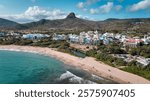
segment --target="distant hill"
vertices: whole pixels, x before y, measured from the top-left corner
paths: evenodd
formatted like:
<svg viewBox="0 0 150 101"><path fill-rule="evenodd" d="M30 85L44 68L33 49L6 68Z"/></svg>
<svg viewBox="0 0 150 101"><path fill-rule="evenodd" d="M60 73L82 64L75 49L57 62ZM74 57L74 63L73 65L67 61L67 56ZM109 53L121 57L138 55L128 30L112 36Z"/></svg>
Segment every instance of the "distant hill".
<svg viewBox="0 0 150 101"><path fill-rule="evenodd" d="M18 23L8 20L0 18L0 28L3 29L9 29L16 28L14 27L18 25Z"/></svg>
<svg viewBox="0 0 150 101"><path fill-rule="evenodd" d="M48 31L55 30L72 30L76 31L91 30L110 31L128 31L126 30L133 31L146 32L150 32L150 18L145 18L127 19L120 19L112 18L102 21L93 21L82 19L76 17L75 13L70 13L65 19L49 20L44 19L40 20L40 21L23 24L19 24L15 22L3 19L0 19L0 28L10 28L18 30L44 30Z"/></svg>
<svg viewBox="0 0 150 101"><path fill-rule="evenodd" d="M113 18L102 21L99 21L99 25L101 26L102 30L110 31L114 30L123 31L128 31L126 30L130 31L145 32L150 32L150 18L139 18L125 19L111 19Z"/></svg>
<svg viewBox="0 0 150 101"><path fill-rule="evenodd" d="M26 26L31 29L47 30L53 30L51 29L55 30L57 29L66 30L84 30L88 29L90 30L97 29L99 28L98 24L94 21L92 21L81 19L76 17L74 13L70 13L65 19L51 20L47 20L43 19L37 22L34 22L23 25Z"/></svg>

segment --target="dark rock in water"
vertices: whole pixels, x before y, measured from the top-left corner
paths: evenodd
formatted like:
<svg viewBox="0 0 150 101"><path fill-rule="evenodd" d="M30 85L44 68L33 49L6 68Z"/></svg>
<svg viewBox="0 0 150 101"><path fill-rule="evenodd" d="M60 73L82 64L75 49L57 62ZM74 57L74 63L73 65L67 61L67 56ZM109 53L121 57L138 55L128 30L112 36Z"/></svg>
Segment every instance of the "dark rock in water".
<svg viewBox="0 0 150 101"><path fill-rule="evenodd" d="M76 18L76 17L75 13L72 12L66 17L72 19Z"/></svg>

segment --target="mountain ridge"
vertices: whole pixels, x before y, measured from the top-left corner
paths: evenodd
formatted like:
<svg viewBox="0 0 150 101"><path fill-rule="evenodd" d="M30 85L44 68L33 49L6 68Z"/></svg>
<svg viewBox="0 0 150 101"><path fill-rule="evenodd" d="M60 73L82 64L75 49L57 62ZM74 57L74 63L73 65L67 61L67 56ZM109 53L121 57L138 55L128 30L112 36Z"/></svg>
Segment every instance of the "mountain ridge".
<svg viewBox="0 0 150 101"><path fill-rule="evenodd" d="M17 25L18 25L18 23L13 21L8 20L6 19L0 18L0 28L10 27L11 28Z"/></svg>
<svg viewBox="0 0 150 101"><path fill-rule="evenodd" d="M77 31L86 30L94 30L109 31L116 30L121 31L130 30L128 31L138 30L144 32L150 32L150 18L132 18L126 19L110 18L103 21L94 21L83 19L76 17L75 13L71 12L66 18L62 19L58 19L52 20L42 19L38 21L29 23L21 24L17 23L13 21L8 20L0 18L0 29L4 29L27 30L45 30L49 31L52 30L73 30Z"/></svg>

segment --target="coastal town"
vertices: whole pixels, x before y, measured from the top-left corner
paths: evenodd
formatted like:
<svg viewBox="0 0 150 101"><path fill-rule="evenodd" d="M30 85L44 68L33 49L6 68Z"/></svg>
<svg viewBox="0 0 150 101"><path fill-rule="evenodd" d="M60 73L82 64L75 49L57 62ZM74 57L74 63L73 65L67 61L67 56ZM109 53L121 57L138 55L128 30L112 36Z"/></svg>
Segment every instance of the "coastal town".
<svg viewBox="0 0 150 101"><path fill-rule="evenodd" d="M145 46L150 44L150 36L146 35L143 35L143 37L137 37L139 36L131 37L125 34L115 33L108 33L110 32L101 33L96 30L97 31L93 31L81 32L78 34L59 34L55 33L51 34L41 34L37 33L31 34L26 34L16 33L12 31L7 33L1 32L0 33L0 44L2 44L2 41L6 41L14 39L21 39L32 40L33 42L37 42L44 39L48 39L54 41L65 41L69 43L75 48L86 52L87 51L94 48L98 48L96 46L104 45L106 46L112 43L115 43L123 45L120 48L120 49L125 50L128 48L136 49L139 45ZM145 57L141 55L137 54L136 55L130 54L126 52L124 53L118 53L120 52L114 54L110 54L114 57L122 59L127 63L132 62L130 61L135 61L140 64L141 64L142 69L143 68L150 64L150 56Z"/></svg>

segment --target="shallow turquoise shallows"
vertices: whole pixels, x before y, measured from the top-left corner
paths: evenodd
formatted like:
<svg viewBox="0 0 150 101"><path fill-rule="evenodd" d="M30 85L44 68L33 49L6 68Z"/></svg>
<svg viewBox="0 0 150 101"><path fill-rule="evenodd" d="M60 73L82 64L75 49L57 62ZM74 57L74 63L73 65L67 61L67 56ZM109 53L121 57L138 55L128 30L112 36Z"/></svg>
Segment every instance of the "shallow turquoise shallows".
<svg viewBox="0 0 150 101"><path fill-rule="evenodd" d="M93 75L79 69L75 68L71 66L66 65L62 62L56 59L51 57L38 54L34 53L22 52L8 51L0 50L0 84L65 84L83 83L114 83L114 82L104 79L100 77L93 76Z"/></svg>
<svg viewBox="0 0 150 101"><path fill-rule="evenodd" d="M55 59L50 57L37 54L22 52L3 51L2 51L0 51L0 83L16 84L21 83L26 84L31 83L29 84L40 83L56 83L56 81L55 79L60 76L60 75L66 71L65 66L63 63Z"/></svg>

